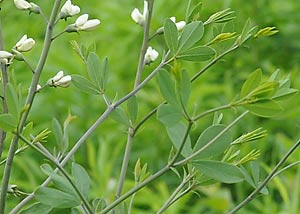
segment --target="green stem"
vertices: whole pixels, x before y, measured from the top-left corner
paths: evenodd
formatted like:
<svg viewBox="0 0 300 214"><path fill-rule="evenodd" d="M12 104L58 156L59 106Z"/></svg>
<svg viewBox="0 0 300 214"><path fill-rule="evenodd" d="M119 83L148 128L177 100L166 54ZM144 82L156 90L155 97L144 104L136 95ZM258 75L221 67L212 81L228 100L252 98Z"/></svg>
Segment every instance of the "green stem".
<svg viewBox="0 0 300 214"><path fill-rule="evenodd" d="M254 198L271 180L279 169L285 162L288 158L300 145L300 138L293 146L284 156L277 164L270 173L260 185L244 200L228 213L229 214L233 214L235 213L247 204L254 199Z"/></svg>
<svg viewBox="0 0 300 214"><path fill-rule="evenodd" d="M140 53L139 60L134 87L134 90L140 83L143 70L145 63L144 65L145 54L147 50L148 46L148 41L150 24L151 20L153 5L154 0L149 0L148 3L148 15L147 15L145 24L144 29L144 34L143 41ZM134 130L130 127L129 126L128 133L127 141L126 145L123 159L122 164L119 181L118 188L117 186L116 198L118 198L121 194L125 180L128 167L131 150L133 138L133 134L132 134Z"/></svg>
<svg viewBox="0 0 300 214"><path fill-rule="evenodd" d="M179 157L184 146L189 133L192 126L192 122L190 122L187 129L184 137L179 148L174 156L170 162L164 167L158 171L154 174L150 176L142 182L124 194L122 195L109 205L101 211L101 214L103 214L107 213L123 201L132 195L137 192L144 187L164 174L170 170L173 166L176 161L177 158Z"/></svg>
<svg viewBox="0 0 300 214"><path fill-rule="evenodd" d="M230 129L238 122L250 112L248 111L246 111L238 117L233 121L217 135L204 146L202 147L198 150L186 158L180 161L175 163L174 166L175 167L185 164L201 153L213 144L226 132Z"/></svg>
<svg viewBox="0 0 300 214"><path fill-rule="evenodd" d="M90 214L94 214L93 210L86 199L82 194L70 177L66 171L61 167L59 162L48 152L48 150L43 147L41 148L38 147L31 142L26 139L22 134L18 133L15 134L19 136L19 137L25 144L38 152L53 163L59 170L64 176L68 181L74 189L82 201L84 205L87 209ZM41 143L40 146L42 146Z"/></svg>
<svg viewBox="0 0 300 214"><path fill-rule="evenodd" d="M50 18L47 27L46 32L43 49L41 55L35 71L33 77L27 98L25 104L29 108L22 115L18 127L18 132L22 131L25 124L31 107L34 99L36 88L48 54L51 44L51 39L53 27L54 22L58 12L61 0L56 0L54 4ZM12 141L9 148L7 160L4 171L1 190L2 189L0 196L1 196L0 201L0 214L4 214L5 210L6 198L7 194L6 194L9 182L12 165L13 159L18 146L19 137L15 136Z"/></svg>
<svg viewBox="0 0 300 214"><path fill-rule="evenodd" d="M231 104L227 104L227 105L220 106L209 110L202 113L193 118L193 121L196 121L203 117L215 112L218 111L232 107L231 106Z"/></svg>

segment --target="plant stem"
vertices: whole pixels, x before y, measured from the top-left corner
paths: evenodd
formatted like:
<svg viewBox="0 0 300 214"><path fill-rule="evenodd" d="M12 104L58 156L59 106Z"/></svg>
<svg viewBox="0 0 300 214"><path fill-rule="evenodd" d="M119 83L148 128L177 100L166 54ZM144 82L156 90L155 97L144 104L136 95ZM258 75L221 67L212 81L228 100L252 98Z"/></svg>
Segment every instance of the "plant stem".
<svg viewBox="0 0 300 214"><path fill-rule="evenodd" d="M148 3L148 11L145 23L144 30L144 34L143 41L140 53L138 65L134 87L134 90L140 83L142 74L145 63L144 64L145 54L147 50L148 44L149 31L152 13L153 5L154 0L149 0ZM117 189L116 196L114 197L118 198L121 194L125 180L130 156L133 138L133 135L134 129L131 128L133 127L129 127L128 132L127 141L126 145L120 174L119 183Z"/></svg>
<svg viewBox="0 0 300 214"><path fill-rule="evenodd" d="M233 46L219 55L214 59L210 62L198 72L191 78L191 82L195 81L196 79L206 71L217 62L223 57L229 53L233 51L239 47L239 45L233 45Z"/></svg>
<svg viewBox="0 0 300 214"><path fill-rule="evenodd" d="M250 112L248 111L246 111L238 117L233 121L217 135L204 146L202 147L198 150L186 158L180 161L175 163L174 166L175 167L185 164L191 160L205 150L213 144L226 132L230 129L245 116Z"/></svg>
<svg viewBox="0 0 300 214"><path fill-rule="evenodd" d="M25 104L29 108L22 115L18 127L18 132L22 131L25 124L31 107L34 99L36 88L48 54L51 44L51 39L53 27L54 22L58 12L61 0L56 0L54 4L50 18L47 27L46 32L43 49L38 63L35 71L33 77L30 88ZM11 142L5 167L3 177L1 190L0 207L0 214L5 214L5 206L6 202L7 190L9 182L13 159L18 146L19 137L15 136Z"/></svg>
<svg viewBox="0 0 300 214"><path fill-rule="evenodd" d="M235 213L251 201L252 201L257 194L269 183L279 169L293 152L300 146L300 138L293 146L283 157L277 164L270 173L260 185L245 199L233 209L229 212L227 213L229 214L233 214Z"/></svg>
<svg viewBox="0 0 300 214"><path fill-rule="evenodd" d="M18 133L16 133L23 142L27 144L27 145L41 154L46 158L52 162L59 170L73 187L77 194L80 198L90 214L93 214L93 211L91 207L86 199L82 194L70 177L66 171L61 167L59 162L52 156L52 154L40 144L40 146L42 146L42 148L37 147L34 143L31 142L26 139L22 134Z"/></svg>
<svg viewBox="0 0 300 214"><path fill-rule="evenodd" d="M229 104L221 106L220 106L209 110L202 113L193 118L193 121L196 121L205 116L220 110L226 109L231 107L231 105Z"/></svg>
<svg viewBox="0 0 300 214"><path fill-rule="evenodd" d="M8 108L6 102L6 86L9 80L9 78L7 70L7 65L1 63L2 85L2 92L3 98L1 99L2 101L2 113L8 113ZM4 143L6 138L6 134L7 134L4 130L0 130L0 159L1 161L2 154L4 147ZM2 29L1 20L1 15L0 18L0 50L4 50L4 45Z"/></svg>

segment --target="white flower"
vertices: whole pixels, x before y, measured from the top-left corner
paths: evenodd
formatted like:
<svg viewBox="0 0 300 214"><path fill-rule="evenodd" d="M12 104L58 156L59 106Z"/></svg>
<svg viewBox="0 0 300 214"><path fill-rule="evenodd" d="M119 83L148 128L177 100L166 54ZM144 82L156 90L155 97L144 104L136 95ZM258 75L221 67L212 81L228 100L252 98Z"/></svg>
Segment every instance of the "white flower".
<svg viewBox="0 0 300 214"><path fill-rule="evenodd" d="M147 17L148 13L148 2L146 1L144 1L144 8L143 13L142 15L140 11L138 10L140 9L134 8L134 9L131 14L131 18L138 24L142 26L143 26Z"/></svg>
<svg viewBox="0 0 300 214"><path fill-rule="evenodd" d="M180 31L185 27L186 23L185 21L181 21L176 23L176 18L174 17L169 18L174 22L176 26L178 31Z"/></svg>
<svg viewBox="0 0 300 214"><path fill-rule="evenodd" d="M61 19L68 17L73 16L79 13L80 13L80 7L76 5L73 5L71 1L72 0L67 0L63 6L62 6L61 10L60 15L59 15Z"/></svg>
<svg viewBox="0 0 300 214"><path fill-rule="evenodd" d="M42 86L38 84L36 88L36 92L39 92L42 88Z"/></svg>
<svg viewBox="0 0 300 214"><path fill-rule="evenodd" d="M63 87L65 88L69 86L71 82L72 79L70 75L68 75L64 76L64 72L63 71L59 71L54 77L48 80L48 85L50 86L59 87Z"/></svg>
<svg viewBox="0 0 300 214"><path fill-rule="evenodd" d="M34 40L31 38L27 38L27 37L26 33L16 44L15 46L17 51L23 52L30 51L33 47L35 44L35 40Z"/></svg>
<svg viewBox="0 0 300 214"><path fill-rule="evenodd" d="M7 64L9 64L10 59L13 58L14 55L13 54L6 51L0 51L0 63Z"/></svg>
<svg viewBox="0 0 300 214"><path fill-rule="evenodd" d="M83 31L92 30L96 28L100 23L100 20L96 19L88 20L89 15L88 14L84 14L80 16L79 16L76 21L75 23L75 27L77 31Z"/></svg>
<svg viewBox="0 0 300 214"><path fill-rule="evenodd" d="M24 0L14 0L14 3L17 8L22 10L26 10L31 8L32 6L30 3Z"/></svg>
<svg viewBox="0 0 300 214"><path fill-rule="evenodd" d="M144 62L146 63L144 64L149 64L157 59L159 55L159 53L154 49L150 46L149 46L146 52Z"/></svg>

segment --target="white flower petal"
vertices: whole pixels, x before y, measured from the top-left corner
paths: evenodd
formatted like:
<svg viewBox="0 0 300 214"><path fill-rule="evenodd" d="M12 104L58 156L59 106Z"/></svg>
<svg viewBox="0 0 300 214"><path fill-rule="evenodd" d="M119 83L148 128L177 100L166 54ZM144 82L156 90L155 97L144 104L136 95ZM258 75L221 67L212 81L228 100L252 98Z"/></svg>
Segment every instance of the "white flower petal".
<svg viewBox="0 0 300 214"><path fill-rule="evenodd" d="M17 8L22 10L26 10L30 8L31 8L31 4L28 2L24 0L14 0L14 3Z"/></svg>
<svg viewBox="0 0 300 214"><path fill-rule="evenodd" d="M57 86L62 87L68 87L70 84L72 79L70 75L69 75L62 77L62 78L54 84Z"/></svg>
<svg viewBox="0 0 300 214"><path fill-rule="evenodd" d="M144 19L143 14L141 14L139 10L136 8L132 11L131 16L131 18L137 23L141 25L144 23Z"/></svg>
<svg viewBox="0 0 300 214"><path fill-rule="evenodd" d="M181 22L177 22L176 25L178 31L180 31L185 27L186 23L185 21L179 21Z"/></svg>
<svg viewBox="0 0 300 214"><path fill-rule="evenodd" d="M75 24L75 26L79 27L80 26L84 25L88 20L89 15L88 14L84 14L80 16L79 16L76 21Z"/></svg>
<svg viewBox="0 0 300 214"><path fill-rule="evenodd" d="M158 58L159 54L157 51L150 46L149 46L146 52L145 57L145 64L149 64L149 63L154 61Z"/></svg>
<svg viewBox="0 0 300 214"><path fill-rule="evenodd" d="M59 71L51 80L54 82L56 82L63 78L64 74L64 72L63 71Z"/></svg>
<svg viewBox="0 0 300 214"><path fill-rule="evenodd" d="M93 20L89 20L86 22L81 26L79 26L78 30L92 30L96 28L100 23L100 20L96 19L91 19Z"/></svg>
<svg viewBox="0 0 300 214"><path fill-rule="evenodd" d="M26 34L24 35L23 36L16 44L16 47L21 46L27 38L27 34Z"/></svg>
<svg viewBox="0 0 300 214"><path fill-rule="evenodd" d="M0 59L3 59L6 58L4 59L11 58L13 57L13 54L6 51L0 51Z"/></svg>

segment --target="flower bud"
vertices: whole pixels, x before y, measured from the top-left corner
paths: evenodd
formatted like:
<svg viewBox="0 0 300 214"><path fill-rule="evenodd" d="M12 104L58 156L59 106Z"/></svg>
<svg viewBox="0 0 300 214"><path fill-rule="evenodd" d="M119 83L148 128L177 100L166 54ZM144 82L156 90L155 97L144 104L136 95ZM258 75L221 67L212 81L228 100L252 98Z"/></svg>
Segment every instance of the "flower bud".
<svg viewBox="0 0 300 214"><path fill-rule="evenodd" d="M32 6L30 3L24 0L14 0L14 3L17 8L23 10L27 10L31 8Z"/></svg>
<svg viewBox="0 0 300 214"><path fill-rule="evenodd" d="M62 5L61 11L59 15L59 16L61 19L65 19L65 18L73 16L79 13L80 13L80 7L76 5L73 5L71 1L72 0L67 0L63 6Z"/></svg>
<svg viewBox="0 0 300 214"><path fill-rule="evenodd" d="M35 44L35 40L34 40L31 38L27 38L27 37L26 33L16 44L15 47L17 51L22 52L26 52L31 50Z"/></svg>
<svg viewBox="0 0 300 214"><path fill-rule="evenodd" d="M176 23L176 18L174 17L169 18L174 22L176 26L178 31L180 31L185 27L186 23L185 21L181 21Z"/></svg>
<svg viewBox="0 0 300 214"><path fill-rule="evenodd" d="M145 21L148 13L148 2L146 1L144 1L144 7L143 14L141 14L141 12L136 8L135 7L131 14L131 18L138 24L142 26L144 26Z"/></svg>
<svg viewBox="0 0 300 214"><path fill-rule="evenodd" d="M13 54L6 51L0 51L0 63L7 64L9 64L14 55Z"/></svg>
<svg viewBox="0 0 300 214"><path fill-rule="evenodd" d="M146 52L144 62L146 63L144 64L149 64L154 61L158 58L159 54L154 48L153 50L151 46L149 46Z"/></svg>
<svg viewBox="0 0 300 214"><path fill-rule="evenodd" d="M96 19L88 20L88 14L84 14L80 16L79 16L76 21L75 23L75 27L77 30L78 31L86 31L95 29L100 23L100 20Z"/></svg>
<svg viewBox="0 0 300 214"><path fill-rule="evenodd" d="M63 71L59 71L54 77L48 80L47 84L50 86L57 87L61 87L65 88L69 86L72 78L70 77L72 76L68 75L64 76L64 72Z"/></svg>

